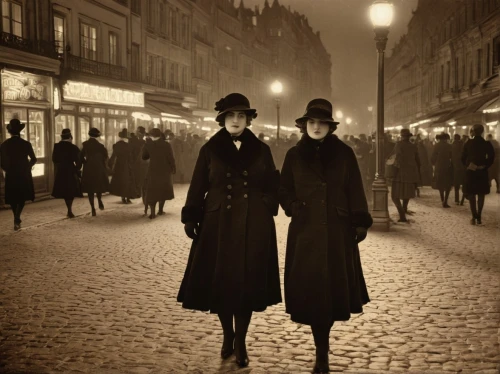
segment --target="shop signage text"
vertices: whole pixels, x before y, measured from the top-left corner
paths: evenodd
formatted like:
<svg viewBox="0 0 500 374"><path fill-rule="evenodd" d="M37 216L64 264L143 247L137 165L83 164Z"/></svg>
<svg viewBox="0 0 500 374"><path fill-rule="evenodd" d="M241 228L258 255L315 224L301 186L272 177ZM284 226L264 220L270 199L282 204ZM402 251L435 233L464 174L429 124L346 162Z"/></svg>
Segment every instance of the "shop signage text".
<svg viewBox="0 0 500 374"><path fill-rule="evenodd" d="M48 77L39 76L21 72L8 71L4 70L1 75L2 79L2 93L3 101L12 102L49 102L50 100L48 96L50 82Z"/></svg>
<svg viewBox="0 0 500 374"><path fill-rule="evenodd" d="M109 104L123 106L144 107L144 93L112 88L104 86L99 86L81 82L68 81L63 87L63 96L65 100L72 101L94 103Z"/></svg>

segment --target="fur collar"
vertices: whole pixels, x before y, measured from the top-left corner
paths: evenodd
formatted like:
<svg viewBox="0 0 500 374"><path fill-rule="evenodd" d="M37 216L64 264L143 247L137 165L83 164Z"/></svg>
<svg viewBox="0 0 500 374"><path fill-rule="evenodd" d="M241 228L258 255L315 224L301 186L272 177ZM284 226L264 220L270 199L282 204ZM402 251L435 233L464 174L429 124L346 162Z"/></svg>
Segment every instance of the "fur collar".
<svg viewBox="0 0 500 374"><path fill-rule="evenodd" d="M313 162L318 152L323 166L327 166L331 162L333 161L338 153L341 146L341 142L336 135L331 134L326 136L322 142L320 142L311 138L305 133L297 144L298 152L304 160L311 164Z"/></svg>
<svg viewBox="0 0 500 374"><path fill-rule="evenodd" d="M230 134L225 128L221 128L205 145L223 161L233 166L234 168L243 170L249 167L255 160L262 148L262 142L248 129L246 127L240 137L242 143L239 151L235 146Z"/></svg>

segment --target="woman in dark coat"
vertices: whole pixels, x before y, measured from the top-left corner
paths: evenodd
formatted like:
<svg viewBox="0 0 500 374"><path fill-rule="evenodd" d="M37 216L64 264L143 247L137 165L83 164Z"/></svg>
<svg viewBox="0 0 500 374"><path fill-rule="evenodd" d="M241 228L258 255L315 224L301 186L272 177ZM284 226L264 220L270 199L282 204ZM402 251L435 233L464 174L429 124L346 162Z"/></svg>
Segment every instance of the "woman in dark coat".
<svg viewBox="0 0 500 374"><path fill-rule="evenodd" d="M233 93L216 103L215 109L220 111L216 119L223 128L201 147L188 193L186 203L182 210L182 218L186 233L193 241L187 266L178 297L184 308L217 313L223 329L224 339L221 351L222 358L228 358L234 351L237 364L242 367L247 366L249 362L245 342L246 336L252 313L264 311L267 307L281 302L281 297L276 234L273 216L277 216L278 208L277 196L279 177L269 147L258 139L247 127L256 116L256 109L251 109L247 97L237 93ZM233 316L235 327L233 331Z"/></svg>
<svg viewBox="0 0 500 374"><path fill-rule="evenodd" d="M455 195L455 205L464 205L465 195L463 192L463 187L465 180L465 168L461 160L463 149L464 144L459 134L454 134L454 140L452 144L452 154L453 176L453 183ZM460 201L460 188L462 185L462 198Z"/></svg>
<svg viewBox="0 0 500 374"><path fill-rule="evenodd" d="M83 164L82 183L82 192L88 193L88 197L92 211L92 216L96 216L96 211L94 205L94 195L97 196L99 209L103 211L104 207L102 200L102 193L109 191L109 182L107 172L106 163L108 159L108 153L104 145L100 143L97 139L101 134L97 128L91 128L88 134L90 138L82 144L82 150L80 154L80 157Z"/></svg>
<svg viewBox="0 0 500 374"><path fill-rule="evenodd" d="M133 173L133 157L132 149L128 143L128 133L127 129L122 129L117 136L121 139L113 145L113 150L111 158L109 160L109 167L112 172L112 178L110 184L110 193L121 197L123 204L131 204L131 198L135 198L135 185Z"/></svg>
<svg viewBox="0 0 500 374"><path fill-rule="evenodd" d="M450 208L448 201L450 191L453 184L452 148L448 141L450 138L449 134L443 132L443 133L438 136L438 142L434 147L433 153L431 157L431 162L434 167L435 188L439 190L443 208Z"/></svg>
<svg viewBox="0 0 500 374"><path fill-rule="evenodd" d="M75 216L72 211L73 198L82 196L81 191L80 179L82 164L80 157L80 151L78 147L71 142L73 138L70 129L62 129L60 142L54 145L52 156L52 160L55 166L55 176L52 197L64 199L67 207L67 218L74 218Z"/></svg>
<svg viewBox="0 0 500 374"><path fill-rule="evenodd" d="M10 205L14 216L14 230L18 231L21 227L21 214L25 204L25 201L29 200L34 201L35 196L34 191L34 186L31 172L32 168L37 162L31 143L21 138L20 134L25 125L17 119L11 119L7 127L7 131L11 134L11 138L0 144L0 155L1 167L5 172L5 202Z"/></svg>
<svg viewBox="0 0 500 374"><path fill-rule="evenodd" d="M286 311L294 322L310 325L316 346L316 362L313 372L328 372L329 334L334 321L348 321L352 313L361 313L363 305L369 301L361 265L358 243L366 238L367 230L372 224L356 157L352 149L333 135L338 123L333 120L331 103L324 99L314 99L308 104L305 115L295 121L304 134L298 144L287 152L282 169L279 196L280 203L287 216L292 217L288 232L284 275Z"/></svg>
<svg viewBox="0 0 500 374"><path fill-rule="evenodd" d="M420 173L421 177L420 184L422 186L432 186L432 166L430 163L428 150L425 144L425 141L421 139L421 135L419 133L416 138L416 142L417 148L420 164Z"/></svg>
<svg viewBox="0 0 500 374"><path fill-rule="evenodd" d="M482 124L477 124L472 127L471 133L473 131L474 137L465 143L463 148L462 159L463 164L466 168L464 191L469 201L472 215L471 224L482 224L482 218L481 216L484 205L485 195L490 193L490 186L488 174L488 169L493 165L495 158L495 153L492 144L483 138L484 128ZM476 204L476 194L477 196L477 207Z"/></svg>
<svg viewBox="0 0 500 374"><path fill-rule="evenodd" d="M148 172L145 198L151 210L150 219L155 219L156 204L159 202L159 208L158 215L164 215L163 209L166 200L172 200L174 197L173 182L172 175L175 174L175 161L173 155L172 149L169 143L161 139L162 131L157 128L152 128L150 132L151 141L146 142L142 152L142 160L150 160Z"/></svg>

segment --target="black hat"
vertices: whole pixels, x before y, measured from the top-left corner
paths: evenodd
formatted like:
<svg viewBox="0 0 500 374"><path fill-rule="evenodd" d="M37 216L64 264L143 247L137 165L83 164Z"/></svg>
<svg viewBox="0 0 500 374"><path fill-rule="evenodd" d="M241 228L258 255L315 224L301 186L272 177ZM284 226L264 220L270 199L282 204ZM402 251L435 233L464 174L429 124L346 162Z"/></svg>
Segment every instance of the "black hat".
<svg viewBox="0 0 500 374"><path fill-rule="evenodd" d="M412 135L409 129L404 128L400 130L400 136L403 137L411 137Z"/></svg>
<svg viewBox="0 0 500 374"><path fill-rule="evenodd" d="M243 95L239 93L232 93L221 99L215 104L215 110L219 111L216 120L222 127L224 119L226 113L232 111L244 111L247 116L251 116L253 118L257 117L256 109L250 108L250 104L248 98Z"/></svg>
<svg viewBox="0 0 500 374"><path fill-rule="evenodd" d="M332 116L333 112L332 104L326 99L318 98L310 101L307 105L304 115L296 120L296 127L301 128L305 125L307 119L312 118L320 119L322 121L329 122L334 125L340 124L334 120Z"/></svg>
<svg viewBox="0 0 500 374"><path fill-rule="evenodd" d="M94 127L89 130L88 135L91 137L100 137L101 135L101 134L100 130Z"/></svg>
<svg viewBox="0 0 500 374"><path fill-rule="evenodd" d="M128 138L128 130L126 128L122 129L118 134L118 137L121 138Z"/></svg>
<svg viewBox="0 0 500 374"><path fill-rule="evenodd" d="M158 128L153 128L149 131L149 135L152 137L155 137L160 138L162 134L161 130Z"/></svg>
<svg viewBox="0 0 500 374"><path fill-rule="evenodd" d="M146 132L144 127L142 126L138 126L137 129L137 133L143 134L143 136Z"/></svg>
<svg viewBox="0 0 500 374"><path fill-rule="evenodd" d="M7 131L11 134L15 135L19 135L24 128L25 126L25 124L20 122L20 120L16 118L13 119L12 118L7 126Z"/></svg>
<svg viewBox="0 0 500 374"><path fill-rule="evenodd" d="M60 135L62 139L71 139L73 138L71 132L72 131L68 128L64 128L66 129L63 129Z"/></svg>

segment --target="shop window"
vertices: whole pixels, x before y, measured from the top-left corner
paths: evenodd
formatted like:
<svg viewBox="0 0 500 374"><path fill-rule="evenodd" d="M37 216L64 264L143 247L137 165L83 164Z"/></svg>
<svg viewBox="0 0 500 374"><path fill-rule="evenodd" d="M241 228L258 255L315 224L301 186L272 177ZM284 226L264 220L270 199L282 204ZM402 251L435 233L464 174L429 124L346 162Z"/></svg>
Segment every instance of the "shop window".
<svg viewBox="0 0 500 374"><path fill-rule="evenodd" d="M64 54L64 42L65 38L64 27L64 20L63 16L58 15L54 15L54 41L56 48L58 54L60 55Z"/></svg>
<svg viewBox="0 0 500 374"><path fill-rule="evenodd" d="M80 144L89 139L88 133L90 129L90 125L89 118L85 117L79 117L78 121L80 133Z"/></svg>
<svg viewBox="0 0 500 374"><path fill-rule="evenodd" d="M75 128L75 117L72 115L63 114L59 114L55 119L54 144L60 141L61 140L60 135L63 129L68 128L70 129L72 134L73 134L74 142L75 142L76 135Z"/></svg>
<svg viewBox="0 0 500 374"><path fill-rule="evenodd" d="M21 5L15 2L11 1L3 0L2 3L2 28L3 32L15 35L22 38L22 10Z"/></svg>
<svg viewBox="0 0 500 374"><path fill-rule="evenodd" d="M116 33L110 31L109 36L109 63L113 65L117 65L119 64L118 51L118 37Z"/></svg>
<svg viewBox="0 0 500 374"><path fill-rule="evenodd" d="M82 57L91 60L97 60L97 29L90 25L86 24L82 22L80 25L80 44L81 48L80 52Z"/></svg>

